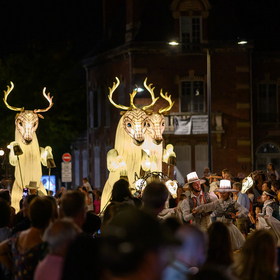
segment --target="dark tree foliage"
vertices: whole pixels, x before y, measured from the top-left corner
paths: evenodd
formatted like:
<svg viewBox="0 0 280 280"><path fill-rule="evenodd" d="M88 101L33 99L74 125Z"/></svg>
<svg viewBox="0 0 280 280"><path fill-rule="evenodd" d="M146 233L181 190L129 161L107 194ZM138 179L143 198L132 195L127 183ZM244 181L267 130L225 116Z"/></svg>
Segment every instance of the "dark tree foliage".
<svg viewBox="0 0 280 280"><path fill-rule="evenodd" d="M44 48L39 44L31 46L25 53L12 54L3 58L0 62L0 87L2 90L2 99L4 96L3 90L6 90L11 81L14 83L15 87L8 97L8 103L12 106L19 107L23 107L27 110L41 109L48 107L48 101L42 96L43 88L53 96L53 107L47 112L41 114L45 118L39 120L39 126L36 132L40 146L43 147L50 145L53 149L54 158L57 166L55 173L59 172L61 159L62 154L70 151L70 145L71 141L76 140L79 134L86 129L86 99L85 76L84 70L80 62L74 58L70 43L55 49ZM0 124L1 128L0 135L0 147L4 147L15 139L15 128L14 119L17 112L9 110L2 100L0 103ZM45 169L44 174L48 174Z"/></svg>

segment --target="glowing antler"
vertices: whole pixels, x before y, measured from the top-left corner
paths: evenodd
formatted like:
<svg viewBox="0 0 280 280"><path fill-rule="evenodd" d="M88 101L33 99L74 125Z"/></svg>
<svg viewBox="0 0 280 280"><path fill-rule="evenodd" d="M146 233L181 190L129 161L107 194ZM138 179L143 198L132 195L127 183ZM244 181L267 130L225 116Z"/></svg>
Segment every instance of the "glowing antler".
<svg viewBox="0 0 280 280"><path fill-rule="evenodd" d="M137 107L135 106L133 101L135 96L136 95L138 91L137 90L137 85L136 87L130 95L130 103L132 108L137 109Z"/></svg>
<svg viewBox="0 0 280 280"><path fill-rule="evenodd" d="M11 106L7 103L7 98L11 91L13 90L14 86L13 82L9 82L11 83L11 89L8 85L7 87L7 91L4 91L4 99L3 97L4 102L8 109L9 108L10 110L19 111L24 111L24 107L20 108L15 107Z"/></svg>
<svg viewBox="0 0 280 280"><path fill-rule="evenodd" d="M132 108L130 107L129 107L121 105L117 105L112 99L113 92L114 92L119 85L120 83L119 79L116 76L117 84L114 82L113 81L113 86L111 89L109 86L109 93L108 97L110 101L116 108L125 110L129 110Z"/></svg>
<svg viewBox="0 0 280 280"><path fill-rule="evenodd" d="M152 84L151 82L148 87L146 83L147 81L147 77L144 82L144 85L146 89L150 92L152 99L152 103L150 105L146 106L145 106L142 108L144 111L148 109L154 105L158 99L160 97L155 98L154 92L153 91L155 87L151 88Z"/></svg>
<svg viewBox="0 0 280 280"><path fill-rule="evenodd" d="M170 96L166 95L168 94L166 91L165 96L162 92L162 88L160 92L161 97L169 102L169 106L165 108L160 109L159 112L161 114L165 112L168 112L173 106L175 102L175 101L172 102L171 98L171 94Z"/></svg>
<svg viewBox="0 0 280 280"><path fill-rule="evenodd" d="M35 108L34 113L43 112L45 112L49 110L53 105L52 99L54 98L52 97L50 97L50 93L49 92L47 96L45 92L46 88L46 86L43 90L43 94L45 98L49 101L49 106L45 109L36 109Z"/></svg>

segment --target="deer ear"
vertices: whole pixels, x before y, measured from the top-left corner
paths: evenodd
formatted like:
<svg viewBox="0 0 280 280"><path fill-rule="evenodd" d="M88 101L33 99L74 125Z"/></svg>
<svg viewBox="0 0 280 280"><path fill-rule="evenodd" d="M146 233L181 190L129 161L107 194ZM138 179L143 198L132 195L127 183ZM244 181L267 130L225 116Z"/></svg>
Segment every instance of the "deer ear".
<svg viewBox="0 0 280 280"><path fill-rule="evenodd" d="M39 118L44 119L44 117L40 114L37 113L38 117L41 117Z"/></svg>

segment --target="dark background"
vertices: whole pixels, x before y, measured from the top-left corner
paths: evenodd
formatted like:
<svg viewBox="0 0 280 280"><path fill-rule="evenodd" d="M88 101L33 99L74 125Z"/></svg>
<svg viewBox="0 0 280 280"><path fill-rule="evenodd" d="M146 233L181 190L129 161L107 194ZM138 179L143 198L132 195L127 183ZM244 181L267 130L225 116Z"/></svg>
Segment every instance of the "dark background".
<svg viewBox="0 0 280 280"><path fill-rule="evenodd" d="M46 108L49 103L43 98L42 91L45 86L53 98L54 105L47 113L42 113L46 119L40 121L37 131L40 146L50 145L53 149L56 164L58 168L54 171L60 177L60 165L62 153L70 152L70 143L76 140L81 133L86 130L86 75L81 62L86 58L99 53L111 47L116 43L118 35L118 23L125 21L125 0L116 13L114 18L103 33L102 0L84 1L62 0L54 1L16 1L6 0L0 3L0 89L6 90L8 84L13 81L15 87L8 99L8 103L13 106L28 109ZM248 39L255 40L255 50L279 51L280 17L280 0L275 0L209 0L211 7L209 19L209 39L217 40ZM157 36L161 36L160 40L168 40L173 31L172 16L167 7L173 2L169 0L152 0L143 2L147 19L142 25L152 24L158 28L151 28L149 34L139 34L139 40L146 36L145 40L154 40ZM14 140L14 119L16 112L10 110L5 106L4 102L0 102L0 148L5 148L7 144ZM159 8L163 16L162 23L153 22L153 12ZM160 26L167 28L169 32L159 32ZM113 29L113 35L108 35Z"/></svg>

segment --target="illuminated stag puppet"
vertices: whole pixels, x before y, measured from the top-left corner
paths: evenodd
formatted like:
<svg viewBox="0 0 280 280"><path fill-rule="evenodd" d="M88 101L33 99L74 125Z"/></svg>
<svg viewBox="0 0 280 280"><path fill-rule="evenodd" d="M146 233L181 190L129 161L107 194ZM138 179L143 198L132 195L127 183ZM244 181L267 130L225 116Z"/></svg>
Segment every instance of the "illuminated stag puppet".
<svg viewBox="0 0 280 280"><path fill-rule="evenodd" d="M165 129L165 120L164 115L168 114L175 102L171 100L171 95L168 97L167 92L163 94L161 88L160 96L168 102L169 106L165 108L161 108L158 112L152 111L147 111L148 117L146 120L146 126L145 141L143 145L143 149L149 154L151 163L150 171L162 172L162 165L163 147L162 143L163 139L162 135ZM150 93L153 99L155 99L154 94L154 86L152 89L152 84L146 85L147 77L144 82L144 86Z"/></svg>
<svg viewBox="0 0 280 280"><path fill-rule="evenodd" d="M147 117L146 110L147 110L154 105L158 98L154 98L152 94L152 102L151 104L140 109L135 106L133 102L134 98L137 93L137 89L134 89L132 94L130 94L130 108L122 105L117 105L112 99L113 93L119 85L121 81L117 78L117 85L114 81L112 88L109 88L109 95L108 97L111 103L117 108L125 110L117 126L114 149L110 150L107 155L107 167L110 172L109 177L104 187L101 200L101 209L103 209L107 204L111 197L111 194L114 183L119 180L122 175L127 177L133 192L136 189L133 183L135 180L135 172L139 174L142 166L144 170L148 168L147 166L151 165L148 159L148 156L144 150L142 150L141 146L144 142L145 138L144 134L146 129Z"/></svg>
<svg viewBox="0 0 280 280"><path fill-rule="evenodd" d="M42 172L41 163L45 166L47 166L47 159L53 159L52 150L50 146L43 148L39 147L37 137L35 132L38 126L39 118L45 118L38 112L46 112L53 106L52 99L54 97L50 97L50 93L46 94L45 92L46 88L43 89L43 95L49 101L49 106L45 109L25 110L24 107L18 108L10 106L7 102L7 98L14 87L13 83L11 81L11 88L7 85L7 91L4 91L4 102L9 109L16 111L20 111L15 118L15 141L10 144L10 149L9 161L11 165L15 166L15 179L12 191L12 206L19 212L19 202L22 198L23 192L23 187L27 186L32 181L37 182L38 191L46 195L46 191L41 181ZM15 155L14 150L14 146L19 146L23 152L23 154L19 156Z"/></svg>

